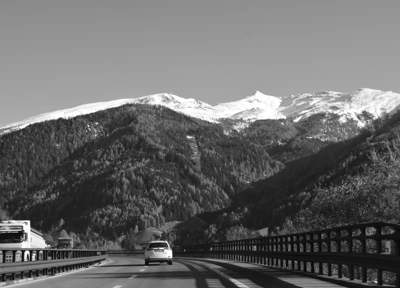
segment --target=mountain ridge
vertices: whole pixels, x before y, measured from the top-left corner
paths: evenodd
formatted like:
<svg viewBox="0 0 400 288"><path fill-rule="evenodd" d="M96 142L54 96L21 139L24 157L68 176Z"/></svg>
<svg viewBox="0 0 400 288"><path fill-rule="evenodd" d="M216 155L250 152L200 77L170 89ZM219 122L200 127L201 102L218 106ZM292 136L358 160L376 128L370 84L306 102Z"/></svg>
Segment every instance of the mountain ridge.
<svg viewBox="0 0 400 288"><path fill-rule="evenodd" d="M329 197L330 187L343 182L351 188L346 179L360 173L367 184L369 173L363 173L375 158L383 157L374 173L387 182L393 180L384 173L398 174L399 144L400 113L372 120L372 115L368 113L360 114L367 126L360 130L355 120L341 123L338 115L328 112L305 116L297 122L292 119L271 119L256 121L239 131L226 132L235 121L212 123L191 117L160 105L129 104L73 118L42 122L0 137L0 213L2 208L13 218L31 219L37 228L55 233L62 229L76 233L82 239L103 245L105 239L117 239L121 233L127 233L132 229L144 230L150 227L159 227L170 221L183 221L199 214L209 224L207 236L202 228L198 233L176 233L176 245L216 239L225 242L231 230L241 226L251 229L282 227L286 220L307 207L322 188ZM322 96L331 95L323 104L336 106L336 102L348 105L351 96L335 92L293 96L297 105L301 102L306 108L318 102ZM362 103L362 91L375 98L374 91L361 90L357 93ZM367 191L379 191L382 180L375 181L377 186ZM180 98L167 95L166 99L173 103ZM386 200L394 197L388 189ZM388 168L382 172L383 168L387 161ZM285 107L291 105L283 102Z"/></svg>
<svg viewBox="0 0 400 288"><path fill-rule="evenodd" d="M336 114L341 117L341 121L345 122L350 119L357 121L360 128L365 125L358 115L365 111L371 114L375 119L385 113L391 113L400 107L400 94L389 91L384 91L365 88L361 88L353 92L345 93L329 91L295 94L288 96L273 96L264 94L258 91L240 100L222 103L212 106L204 102L191 98L185 98L169 93L154 94L137 98L123 99L85 104L71 108L45 113L9 124L0 126L0 135L21 129L35 123L62 118L66 119L128 104L160 105L195 118L217 123L224 119L241 121L242 125L235 126L242 128L254 121L268 119L292 118L296 121L309 116L324 112Z"/></svg>

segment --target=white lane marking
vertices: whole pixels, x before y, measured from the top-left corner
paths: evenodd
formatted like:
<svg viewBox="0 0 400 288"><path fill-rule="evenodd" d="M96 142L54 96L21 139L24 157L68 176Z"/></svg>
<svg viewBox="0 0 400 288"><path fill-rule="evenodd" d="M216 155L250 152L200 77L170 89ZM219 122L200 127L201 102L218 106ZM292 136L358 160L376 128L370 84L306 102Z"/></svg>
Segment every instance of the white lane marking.
<svg viewBox="0 0 400 288"><path fill-rule="evenodd" d="M133 275L129 278L127 279L133 279L139 275ZM145 271L145 269L140 269L139 272L141 272Z"/></svg>
<svg viewBox="0 0 400 288"><path fill-rule="evenodd" d="M250 287L235 279L230 277L224 273L216 269L209 267L211 269L216 273L223 277L224 278L228 280L234 284L238 287L243 288L250 288Z"/></svg>
<svg viewBox="0 0 400 288"><path fill-rule="evenodd" d="M121 288L123 286L121 285L117 285L117 286L112 287L114 288Z"/></svg>

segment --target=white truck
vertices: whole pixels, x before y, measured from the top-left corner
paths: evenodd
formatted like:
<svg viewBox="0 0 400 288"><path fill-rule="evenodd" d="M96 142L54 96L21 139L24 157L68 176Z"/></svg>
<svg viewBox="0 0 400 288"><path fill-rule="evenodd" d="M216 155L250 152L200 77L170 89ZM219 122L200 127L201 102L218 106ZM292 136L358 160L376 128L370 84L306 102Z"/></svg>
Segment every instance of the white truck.
<svg viewBox="0 0 400 288"><path fill-rule="evenodd" d="M2 254L5 253L5 262L13 262L13 252L5 250L8 248L38 248L42 249L47 247L44 239L42 234L38 231L32 228L29 220L4 220L0 222L0 264L4 258ZM24 253L24 261L33 261L38 260L38 256L35 251L28 251ZM15 259L17 261L22 261L22 251L17 251Z"/></svg>

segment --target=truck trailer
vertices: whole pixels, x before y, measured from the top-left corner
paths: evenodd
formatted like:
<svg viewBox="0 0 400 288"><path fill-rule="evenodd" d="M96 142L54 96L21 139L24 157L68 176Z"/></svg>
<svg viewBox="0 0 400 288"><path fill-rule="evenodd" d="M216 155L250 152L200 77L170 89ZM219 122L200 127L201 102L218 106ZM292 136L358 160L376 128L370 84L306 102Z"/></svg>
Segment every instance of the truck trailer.
<svg viewBox="0 0 400 288"><path fill-rule="evenodd" d="M47 247L42 233L32 228L31 225L30 220L4 220L0 222L0 250L6 251L5 249L10 248L38 248L42 249ZM24 253L24 261L33 261L38 260L38 255L34 252L28 251ZM13 257L11 250L6 252L5 262L13 262L12 256ZM16 254L16 261L22 261L22 251L18 251ZM4 257L0 257L0 263L2 262Z"/></svg>

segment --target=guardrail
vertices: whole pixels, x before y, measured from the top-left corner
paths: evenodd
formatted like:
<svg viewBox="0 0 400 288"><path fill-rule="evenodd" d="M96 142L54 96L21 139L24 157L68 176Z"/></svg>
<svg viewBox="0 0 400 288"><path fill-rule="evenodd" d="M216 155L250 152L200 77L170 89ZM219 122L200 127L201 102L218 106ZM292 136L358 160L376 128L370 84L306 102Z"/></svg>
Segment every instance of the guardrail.
<svg viewBox="0 0 400 288"><path fill-rule="evenodd" d="M0 251L0 281L4 282L8 280L7 277L10 276L10 280L24 279L26 277L36 277L68 271L73 269L77 269L90 266L107 258L107 251L103 250L87 250L65 249L38 249L2 248ZM25 261L25 254L29 251L30 256L36 255L34 257L30 257L29 261Z"/></svg>
<svg viewBox="0 0 400 288"><path fill-rule="evenodd" d="M174 255L190 257L212 258L255 263L297 271L307 272L315 276L320 275L330 276L334 279L346 277L354 283L353 279L358 279L363 283L370 281L379 285L390 284L400 288L400 225L377 222L371 223L339 227L303 233L260 238L212 243L182 247L174 250Z"/></svg>

